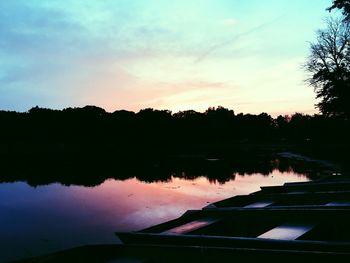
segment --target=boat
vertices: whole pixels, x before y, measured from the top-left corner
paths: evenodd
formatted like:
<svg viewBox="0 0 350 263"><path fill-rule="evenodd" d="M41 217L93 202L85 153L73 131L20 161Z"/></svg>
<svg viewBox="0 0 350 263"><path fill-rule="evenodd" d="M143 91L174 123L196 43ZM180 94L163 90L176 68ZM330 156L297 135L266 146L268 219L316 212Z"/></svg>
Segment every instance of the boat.
<svg viewBox="0 0 350 263"><path fill-rule="evenodd" d="M320 260L326 259L344 261L350 259L350 179L343 177L331 177L318 181L298 183L288 183L278 186L262 186L261 190L247 195L236 196L213 203L199 210L189 210L176 219L138 231L128 232L117 232L116 234L123 243L122 247L125 255L133 256L137 255L144 260L152 262L176 262L180 261L189 262L197 261L204 262L231 262L233 258L237 260L267 260L271 261Z"/></svg>

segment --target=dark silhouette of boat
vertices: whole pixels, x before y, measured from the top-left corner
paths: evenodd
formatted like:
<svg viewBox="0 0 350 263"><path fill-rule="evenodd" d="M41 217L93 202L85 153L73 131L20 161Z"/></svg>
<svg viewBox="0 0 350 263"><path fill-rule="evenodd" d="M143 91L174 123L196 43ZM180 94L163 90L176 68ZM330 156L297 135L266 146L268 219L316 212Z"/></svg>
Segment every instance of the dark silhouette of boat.
<svg viewBox="0 0 350 263"><path fill-rule="evenodd" d="M281 186L275 186L261 187L260 191L251 194L232 197L209 205L200 210L190 210L178 218L149 228L134 232L120 232L116 233L123 243L122 247L123 255L142 258L142 261L159 262L194 262L230 262L234 260L262 260L295 262L295 260L329 260L344 261L350 259L350 179L344 177L334 176L317 181L302 183L286 183Z"/></svg>

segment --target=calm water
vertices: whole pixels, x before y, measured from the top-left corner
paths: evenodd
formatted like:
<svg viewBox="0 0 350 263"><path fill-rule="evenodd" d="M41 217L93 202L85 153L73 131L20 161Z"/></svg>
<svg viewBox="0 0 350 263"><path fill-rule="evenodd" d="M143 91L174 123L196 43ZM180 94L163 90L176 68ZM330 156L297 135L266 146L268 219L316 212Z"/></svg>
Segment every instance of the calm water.
<svg viewBox="0 0 350 263"><path fill-rule="evenodd" d="M113 232L120 231L138 230L179 216L189 209L200 209L208 204L234 195L250 193L259 190L259 186L266 185L279 185L291 181L308 181L307 176L290 171L282 172L275 168L271 173L263 175L258 173L247 175L233 174L231 180L221 183L203 176L190 179L175 177L171 177L167 182L143 182L136 178L131 178L124 180L108 179L96 187L73 186L65 186L58 183L41 186L33 187L24 182L6 183L0 183L0 261L42 254L62 249L86 244L107 243L114 243L119 242Z"/></svg>

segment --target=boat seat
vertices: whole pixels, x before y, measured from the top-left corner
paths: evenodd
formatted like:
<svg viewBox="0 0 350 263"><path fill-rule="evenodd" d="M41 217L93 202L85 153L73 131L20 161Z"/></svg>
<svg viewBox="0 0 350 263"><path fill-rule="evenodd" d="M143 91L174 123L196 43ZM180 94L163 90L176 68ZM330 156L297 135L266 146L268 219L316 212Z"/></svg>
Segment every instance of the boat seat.
<svg viewBox="0 0 350 263"><path fill-rule="evenodd" d="M294 240L300 237L312 229L316 226L316 223L285 223L274 228L258 236L258 238L274 239L283 240Z"/></svg>
<svg viewBox="0 0 350 263"><path fill-rule="evenodd" d="M348 201L331 201L333 202L326 203L325 206L350 206L350 202Z"/></svg>
<svg viewBox="0 0 350 263"><path fill-rule="evenodd" d="M219 219L215 218L204 218L196 220L190 222L168 230L166 231L160 233L162 234L184 234L201 228L215 223L219 221Z"/></svg>
<svg viewBox="0 0 350 263"><path fill-rule="evenodd" d="M247 205L243 207L246 208L259 208L266 207L274 203L270 201L258 201L260 202L255 202Z"/></svg>

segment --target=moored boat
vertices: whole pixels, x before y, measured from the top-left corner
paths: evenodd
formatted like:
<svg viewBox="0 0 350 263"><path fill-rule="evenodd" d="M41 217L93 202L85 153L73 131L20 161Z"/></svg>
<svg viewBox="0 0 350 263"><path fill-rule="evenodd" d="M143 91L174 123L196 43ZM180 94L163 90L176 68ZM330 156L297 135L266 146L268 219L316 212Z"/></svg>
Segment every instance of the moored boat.
<svg viewBox="0 0 350 263"><path fill-rule="evenodd" d="M124 233L120 232L116 233L126 248L138 253L148 247L154 254L147 255L156 262L164 262L156 256L167 250L176 257L182 253L184 257L195 254L200 247L200 256L204 260L209 260L212 255L216 255L218 259L224 261L232 256L242 259L250 259L257 256L271 260L280 260L286 256L294 260L307 258L312 260L328 258L346 260L350 259L350 181L344 180L326 180L317 182L301 183L291 183L280 186L266 187L261 187L261 191L248 195L232 197L212 204L200 210L190 210L178 218L140 231Z"/></svg>

